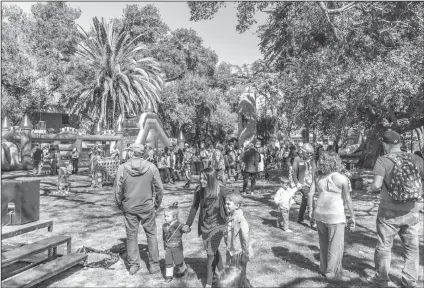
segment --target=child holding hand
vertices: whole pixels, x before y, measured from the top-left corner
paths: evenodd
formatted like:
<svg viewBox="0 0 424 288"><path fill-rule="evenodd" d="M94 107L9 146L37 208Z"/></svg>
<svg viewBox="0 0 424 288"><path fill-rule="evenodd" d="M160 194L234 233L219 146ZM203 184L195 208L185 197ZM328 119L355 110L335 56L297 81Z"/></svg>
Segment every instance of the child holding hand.
<svg viewBox="0 0 424 288"><path fill-rule="evenodd" d="M289 212L291 207L294 202L294 195L298 189L297 187L291 188L290 185L290 181L288 177L282 177L281 179L282 183L282 187L277 191L274 197L274 201L278 206L281 215L277 221L277 227L280 227L283 231L291 233L293 231L289 229Z"/></svg>
<svg viewBox="0 0 424 288"><path fill-rule="evenodd" d="M249 236L249 226L247 221L245 218L241 209L243 198L238 192L232 191L225 195L225 206L228 216L226 223L226 232L224 238L226 246L226 264L229 266L236 266L242 270L242 279L240 285L237 287L251 287L250 283L246 276L246 267L249 260L250 253Z"/></svg>
<svg viewBox="0 0 424 288"><path fill-rule="evenodd" d="M165 221L166 222L163 226L163 237L165 253L165 264L166 270L165 277L166 281L170 282L173 280L174 264L177 268L177 277L184 277L187 273L187 268L184 261L182 238L182 234L190 232L190 230L187 231L182 229L184 224L179 222L178 219L179 210L178 209L178 203L174 203L174 204L166 208L164 213Z"/></svg>

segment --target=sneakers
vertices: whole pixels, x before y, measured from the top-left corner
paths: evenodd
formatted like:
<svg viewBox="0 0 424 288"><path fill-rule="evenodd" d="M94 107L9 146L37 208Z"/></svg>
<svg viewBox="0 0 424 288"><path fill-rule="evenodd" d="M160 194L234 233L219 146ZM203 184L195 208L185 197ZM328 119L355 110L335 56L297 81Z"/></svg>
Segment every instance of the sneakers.
<svg viewBox="0 0 424 288"><path fill-rule="evenodd" d="M308 226L310 225L306 222L308 221L302 220L298 220L298 223L306 226Z"/></svg>
<svg viewBox="0 0 424 288"><path fill-rule="evenodd" d="M380 287L389 288L394 288L399 286L397 285L390 281L383 284L384 283L377 283L379 282L375 277L370 277L366 279L366 281L369 285L369 287L380 288Z"/></svg>
<svg viewBox="0 0 424 288"><path fill-rule="evenodd" d="M165 277L165 281L168 282L168 283L173 281L173 277Z"/></svg>
<svg viewBox="0 0 424 288"><path fill-rule="evenodd" d="M317 227L317 224L315 222L311 222L310 224L311 228L315 229L316 231Z"/></svg>
<svg viewBox="0 0 424 288"><path fill-rule="evenodd" d="M133 275L137 273L137 271L141 268L138 266L131 266L129 270L130 275Z"/></svg>
<svg viewBox="0 0 424 288"><path fill-rule="evenodd" d="M187 276L188 272L186 268L184 271L185 272L180 273L175 276L178 278L182 278L186 276Z"/></svg>
<svg viewBox="0 0 424 288"><path fill-rule="evenodd" d="M161 270L159 264L152 264L154 265L149 265L149 268L148 269L150 274L155 274L160 272Z"/></svg>
<svg viewBox="0 0 424 288"><path fill-rule="evenodd" d="M343 282L349 282L351 280L350 277L344 276L326 276L325 278L330 281Z"/></svg>
<svg viewBox="0 0 424 288"><path fill-rule="evenodd" d="M287 230L282 229L283 231L289 233L293 233L293 231L289 229L285 229Z"/></svg>

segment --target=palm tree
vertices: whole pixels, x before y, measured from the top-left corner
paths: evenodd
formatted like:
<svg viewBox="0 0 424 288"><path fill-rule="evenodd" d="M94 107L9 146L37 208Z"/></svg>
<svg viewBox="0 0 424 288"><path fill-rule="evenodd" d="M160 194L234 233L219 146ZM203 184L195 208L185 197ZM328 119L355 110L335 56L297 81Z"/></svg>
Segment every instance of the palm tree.
<svg viewBox="0 0 424 288"><path fill-rule="evenodd" d="M135 45L136 41L142 34L131 40L130 33L123 28L117 32L113 21L106 22L102 17L101 21L94 17L91 32L87 33L80 26L80 33L83 39L77 48L77 55L95 72L95 78L83 92L79 95L78 99L72 99L68 105L72 107L72 113L86 113L92 118L98 116L105 125L115 122L115 112L122 116L129 114L137 115L151 101L155 108L160 100L159 93L162 88L163 82L160 72L159 64L154 58L144 57L147 47L141 43Z"/></svg>

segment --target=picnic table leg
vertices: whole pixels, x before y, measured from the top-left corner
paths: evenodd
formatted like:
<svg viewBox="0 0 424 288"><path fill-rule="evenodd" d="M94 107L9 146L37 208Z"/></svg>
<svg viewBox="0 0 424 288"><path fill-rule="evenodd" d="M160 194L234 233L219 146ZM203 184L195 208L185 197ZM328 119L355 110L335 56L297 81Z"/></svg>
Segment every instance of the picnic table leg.
<svg viewBox="0 0 424 288"><path fill-rule="evenodd" d="M53 252L52 249L49 249L48 252L48 258L52 257L53 256ZM53 223L49 226L48 227L48 232L52 232L53 230Z"/></svg>
<svg viewBox="0 0 424 288"><path fill-rule="evenodd" d="M67 242L67 254L70 254L71 252L71 241Z"/></svg>

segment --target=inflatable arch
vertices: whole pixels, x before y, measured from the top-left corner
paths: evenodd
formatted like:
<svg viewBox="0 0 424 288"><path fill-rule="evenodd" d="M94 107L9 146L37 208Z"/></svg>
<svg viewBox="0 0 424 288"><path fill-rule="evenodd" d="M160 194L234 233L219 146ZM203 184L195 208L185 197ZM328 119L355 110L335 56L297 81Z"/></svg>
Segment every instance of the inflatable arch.
<svg viewBox="0 0 424 288"><path fill-rule="evenodd" d="M143 113L140 117L139 124L140 130L138 135L134 143L144 144L149 147L161 149L172 146L172 145L165 133L163 129L163 125L157 114L153 112L153 108L150 102L146 112Z"/></svg>

